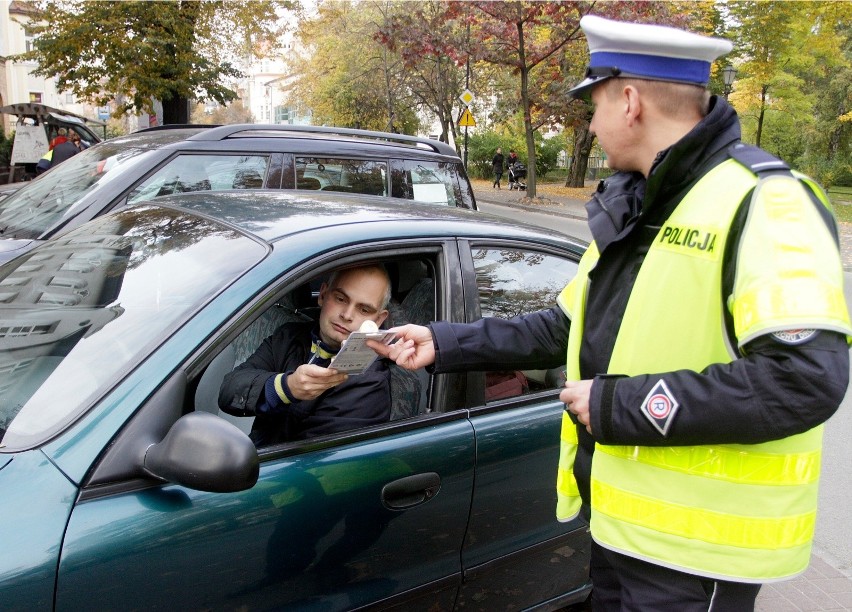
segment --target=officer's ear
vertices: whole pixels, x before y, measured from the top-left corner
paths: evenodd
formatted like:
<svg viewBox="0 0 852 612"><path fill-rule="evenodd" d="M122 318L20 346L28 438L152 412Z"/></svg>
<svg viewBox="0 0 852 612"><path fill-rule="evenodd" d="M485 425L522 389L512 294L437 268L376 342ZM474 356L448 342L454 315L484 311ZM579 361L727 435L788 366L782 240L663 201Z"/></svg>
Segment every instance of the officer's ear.
<svg viewBox="0 0 852 612"><path fill-rule="evenodd" d="M628 84L623 86L620 94L622 98L625 121L630 128L638 121L642 114L642 101L640 93L635 86Z"/></svg>

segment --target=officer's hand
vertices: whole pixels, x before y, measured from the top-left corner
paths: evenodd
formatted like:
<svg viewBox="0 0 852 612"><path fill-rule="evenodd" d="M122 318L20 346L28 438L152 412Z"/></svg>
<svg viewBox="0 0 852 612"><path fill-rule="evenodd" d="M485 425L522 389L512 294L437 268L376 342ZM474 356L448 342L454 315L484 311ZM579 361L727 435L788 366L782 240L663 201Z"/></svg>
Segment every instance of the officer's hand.
<svg viewBox="0 0 852 612"><path fill-rule="evenodd" d="M565 383L565 388L560 394L560 400L566 404L568 411L575 415L579 423L585 426L588 432L592 435L592 430L590 422L590 396L593 380L582 380L580 381L570 381Z"/></svg>
<svg viewBox="0 0 852 612"><path fill-rule="evenodd" d="M369 340L365 343L381 356L392 360L405 369L414 370L431 365L435 360L435 351L433 337L428 327L415 325L407 325L391 329L397 334L397 341L390 345L385 345L379 342Z"/></svg>
<svg viewBox="0 0 852 612"><path fill-rule="evenodd" d="M287 384L291 393L296 399L304 400L314 399L330 388L339 385L348 378L347 374L334 369L311 364L303 364L287 377Z"/></svg>

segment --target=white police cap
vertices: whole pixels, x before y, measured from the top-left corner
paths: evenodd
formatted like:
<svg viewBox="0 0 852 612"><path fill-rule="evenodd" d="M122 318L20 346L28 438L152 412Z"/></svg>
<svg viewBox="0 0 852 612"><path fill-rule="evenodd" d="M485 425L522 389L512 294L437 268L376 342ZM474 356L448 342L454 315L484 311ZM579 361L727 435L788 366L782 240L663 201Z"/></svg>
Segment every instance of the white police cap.
<svg viewBox="0 0 852 612"><path fill-rule="evenodd" d="M728 40L704 36L671 27L623 22L587 15L579 22L587 38L590 55L590 62L584 80L570 90L569 94L574 97L582 97L588 94L591 87L609 78L620 77L667 81L706 86L709 81L711 63L718 57L731 51L734 45Z"/></svg>

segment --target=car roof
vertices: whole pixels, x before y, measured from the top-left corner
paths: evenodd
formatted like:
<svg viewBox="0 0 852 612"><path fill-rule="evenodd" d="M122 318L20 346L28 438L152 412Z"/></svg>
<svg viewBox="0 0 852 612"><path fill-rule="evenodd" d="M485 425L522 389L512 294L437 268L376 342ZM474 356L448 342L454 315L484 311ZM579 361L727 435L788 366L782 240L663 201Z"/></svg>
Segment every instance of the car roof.
<svg viewBox="0 0 852 612"><path fill-rule="evenodd" d="M177 125L160 126L139 131L128 136L129 142L135 137L145 137L151 134L166 134L179 132L181 137L167 140L178 148L190 147L193 151L203 152L216 149L216 143L229 150L240 147L251 148L250 140L282 140L289 144L281 151L308 155L313 154L324 157L341 154L359 156L387 156L424 159L433 158L460 161L458 154L454 148L445 143L431 139L401 134L322 126L309 126L266 124L235 124L223 126Z"/></svg>
<svg viewBox="0 0 852 612"><path fill-rule="evenodd" d="M269 243L277 242L289 236L314 230L382 222L403 222L406 229L395 229L395 236L408 233L413 236L426 234L474 237L488 237L498 234L502 237L533 238L563 241L568 238L580 245L584 242L553 230L513 222L477 211L389 199L381 196L321 192L301 190L276 191L270 190L237 190L192 192L167 196L148 201L147 205L160 205L180 208L217 219Z"/></svg>

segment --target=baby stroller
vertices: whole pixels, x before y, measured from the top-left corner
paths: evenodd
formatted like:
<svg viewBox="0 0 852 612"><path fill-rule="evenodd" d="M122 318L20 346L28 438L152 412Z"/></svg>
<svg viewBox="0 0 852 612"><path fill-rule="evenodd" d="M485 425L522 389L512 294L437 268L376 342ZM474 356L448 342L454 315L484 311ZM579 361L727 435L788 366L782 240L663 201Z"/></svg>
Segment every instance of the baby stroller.
<svg viewBox="0 0 852 612"><path fill-rule="evenodd" d="M509 189L513 190L517 189L522 191L526 190L527 186L524 180L527 175L527 171L526 166L517 161L508 167L508 173Z"/></svg>

